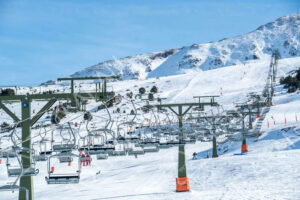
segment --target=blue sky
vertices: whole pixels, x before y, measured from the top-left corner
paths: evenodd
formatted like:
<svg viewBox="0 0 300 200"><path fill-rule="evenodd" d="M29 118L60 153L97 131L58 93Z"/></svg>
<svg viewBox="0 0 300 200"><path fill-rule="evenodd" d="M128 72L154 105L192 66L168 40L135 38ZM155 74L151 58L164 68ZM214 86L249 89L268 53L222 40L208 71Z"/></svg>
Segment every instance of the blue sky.
<svg viewBox="0 0 300 200"><path fill-rule="evenodd" d="M261 25L291 13L300 12L300 0L294 0L181 0L69 0L0 0L0 86L9 85L37 85L45 81L59 77L64 77L84 68L106 60L143 53L173 48L178 48L196 43L204 43L242 34L252 31Z"/></svg>

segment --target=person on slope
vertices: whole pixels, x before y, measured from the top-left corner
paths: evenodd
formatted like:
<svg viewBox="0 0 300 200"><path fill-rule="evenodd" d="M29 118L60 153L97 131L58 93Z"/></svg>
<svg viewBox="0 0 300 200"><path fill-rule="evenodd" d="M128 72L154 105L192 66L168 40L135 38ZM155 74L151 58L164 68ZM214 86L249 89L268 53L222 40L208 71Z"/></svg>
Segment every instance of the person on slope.
<svg viewBox="0 0 300 200"><path fill-rule="evenodd" d="M197 153L195 151L193 154L193 159L192 157L193 160L197 160Z"/></svg>
<svg viewBox="0 0 300 200"><path fill-rule="evenodd" d="M91 165L91 158L89 154L87 154L86 157L86 163L87 167L89 165Z"/></svg>
<svg viewBox="0 0 300 200"><path fill-rule="evenodd" d="M86 161L85 156L82 152L81 157L81 165L85 166L86 165Z"/></svg>

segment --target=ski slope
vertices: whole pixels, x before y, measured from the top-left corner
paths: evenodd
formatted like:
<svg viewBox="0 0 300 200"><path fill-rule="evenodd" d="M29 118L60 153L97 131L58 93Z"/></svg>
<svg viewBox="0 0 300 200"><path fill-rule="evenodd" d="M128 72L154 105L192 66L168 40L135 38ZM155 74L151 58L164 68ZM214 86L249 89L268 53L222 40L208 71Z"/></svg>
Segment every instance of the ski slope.
<svg viewBox="0 0 300 200"><path fill-rule="evenodd" d="M38 162L37 167L41 171L34 179L34 188L35 198L39 200L58 199L70 200L81 199L95 200L100 199L201 199L207 200L212 199L300 199L299 185L300 181L300 123L295 121L295 114L300 118L300 93L287 94L283 87L278 85L275 92L274 103L266 117L262 128L263 134L257 139L248 140L249 150L248 155L236 156L232 154L240 152L241 142L230 142L220 145L219 158L205 159L207 151L211 151L212 144L208 142L201 142L186 145L187 173L190 180L191 192L175 193L175 179L177 175L177 146L169 149L162 149L157 153L150 153L140 156L110 157L106 160L98 160L93 156L92 166L83 167L79 184L61 185L48 185L45 180L47 173L47 162ZM253 92L261 93L266 81L270 59L267 55L266 58L258 61L249 61L243 64L206 71L201 71L172 76L142 80L128 80L109 83L113 88L115 92L125 96L127 89L136 92L139 87L145 87L147 91L155 84L160 92L155 96L166 97L166 102L191 102L194 95L204 95L223 94L216 100L226 109L233 109L236 103L246 101L248 93ZM300 67L300 57L279 60L278 69L278 78ZM14 179L7 177L5 163L0 164L0 186ZM18 193L0 192L0 199L10 200L17 199ZM40 87L36 91L46 91L50 88L55 89L63 88L59 85ZM91 90L94 84L85 83L80 90ZM87 107L88 111L98 105L95 101L90 101ZM131 108L129 102L123 105L119 105L121 109L125 109L129 112ZM9 108L15 108L15 113L20 116L18 104L11 104ZM67 116L67 119L75 118L83 113L72 113ZM73 167L66 164L61 168L56 170L66 171ZM191 160L193 151L198 153L198 160ZM1 111L1 123L9 118ZM21 88L19 93L27 93L30 88ZM36 103L33 109L38 110L42 105ZM101 124L101 118L94 118L95 122ZM98 111L99 116L105 115L105 111ZM137 98L136 102L141 104L143 102ZM274 125L272 119L276 119L276 125ZM69 87L64 87L65 93ZM36 130L31 133L36 135ZM116 108L110 108L111 112ZM114 118L118 114L112 114ZM284 118L288 120L284 124ZM266 124L269 120L269 128ZM227 152L222 151L227 148Z"/></svg>
<svg viewBox="0 0 300 200"><path fill-rule="evenodd" d="M250 151L247 155L241 156L234 156L233 153L240 151L240 144L230 144L230 151L215 159L205 159L200 156L198 160L191 160L191 156L193 152L198 152L201 156L201 152L210 151L211 143L200 143L198 142L194 145L187 145L186 148L188 177L190 178L191 192L179 193L175 193L175 180L177 169L177 148L173 147L156 153L139 156L137 159L132 156L120 157L115 157L102 161L93 161L91 166L84 167L81 177L80 183L75 185L47 185L44 179L46 163L39 163L40 174L34 178L34 182L35 198L43 200L54 199L91 199L192 199L299 199L300 195L299 187L300 131L299 124L296 129L292 129L287 132L276 129L262 135L257 142L251 142L249 146ZM17 199L17 193L13 194L6 192L1 194L1 199ZM5 178L6 180L5 169L1 164L1 184ZM98 171L102 171L99 175L95 175Z"/></svg>

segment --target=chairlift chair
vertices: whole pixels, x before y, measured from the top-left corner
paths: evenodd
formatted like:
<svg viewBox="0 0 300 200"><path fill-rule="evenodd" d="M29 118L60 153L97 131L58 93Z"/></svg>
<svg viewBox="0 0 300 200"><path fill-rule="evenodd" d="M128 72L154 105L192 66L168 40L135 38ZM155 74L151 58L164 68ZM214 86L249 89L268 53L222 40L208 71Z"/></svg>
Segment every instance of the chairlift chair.
<svg viewBox="0 0 300 200"><path fill-rule="evenodd" d="M38 174L39 172L39 170L35 168L35 162L31 163L31 167L27 168L23 168L22 164L19 162L18 151L22 152L26 151L33 152L34 155L34 149L21 148L19 149L14 151L16 155L18 163L18 166L12 166L10 162L10 158L8 156L7 159L7 164L6 162L7 172L9 177L15 177L20 176L21 172L22 174L22 176L34 176Z"/></svg>
<svg viewBox="0 0 300 200"><path fill-rule="evenodd" d="M79 156L72 153L69 153L68 156L72 157L72 161L74 157L78 159L78 166L77 171L73 172L75 173L70 173L56 174L51 166L51 160L55 158L56 158L60 159L58 158L65 155L62 154L59 154L50 156L48 159L48 169L47 167L48 172L48 176L45 177L46 182L49 184L74 184L79 183L81 170L81 164Z"/></svg>
<svg viewBox="0 0 300 200"><path fill-rule="evenodd" d="M150 152L158 152L159 150L159 139L153 138L146 138L142 141L141 141L140 145L142 146L145 152L145 153Z"/></svg>
<svg viewBox="0 0 300 200"><path fill-rule="evenodd" d="M110 155L106 154L97 154L96 156L98 161L99 160L103 160L108 159L108 156Z"/></svg>
<svg viewBox="0 0 300 200"><path fill-rule="evenodd" d="M62 152L75 150L77 148L76 141L76 137L74 132L72 128L71 127L70 123L68 123L68 127L66 128L65 128L61 126L60 129L60 136L62 137L62 141L59 143L52 144L52 150L55 152ZM68 133L70 137L68 139L63 136L62 134L63 130L67 130Z"/></svg>
<svg viewBox="0 0 300 200"><path fill-rule="evenodd" d="M145 153L144 149L140 146L136 146L135 144L135 148L134 146L131 150L128 151L128 155L141 155L145 154Z"/></svg>
<svg viewBox="0 0 300 200"><path fill-rule="evenodd" d="M18 191L25 191L25 200L29 200L29 190L27 188L23 187L17 185L18 180L19 182L20 177L24 175L24 173L21 161L19 157L17 156L16 155L19 164L21 167L20 166L21 171L13 183L4 185L2 186L0 186L0 192L3 191L13 191L11 192ZM17 154L16 148L13 148L14 153Z"/></svg>

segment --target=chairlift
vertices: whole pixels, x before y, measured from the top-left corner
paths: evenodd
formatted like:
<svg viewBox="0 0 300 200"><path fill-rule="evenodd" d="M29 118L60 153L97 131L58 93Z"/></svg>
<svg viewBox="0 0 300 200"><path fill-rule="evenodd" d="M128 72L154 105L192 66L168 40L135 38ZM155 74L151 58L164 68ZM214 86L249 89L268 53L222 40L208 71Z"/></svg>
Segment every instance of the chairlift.
<svg viewBox="0 0 300 200"><path fill-rule="evenodd" d="M62 163L68 163L73 161L73 158L71 152L67 151L63 151L57 154L58 156L59 154L59 162Z"/></svg>
<svg viewBox="0 0 300 200"><path fill-rule="evenodd" d="M81 170L81 164L79 156L72 153L68 153L68 157L72 157L72 162L76 157L78 160L78 166L76 171L72 173L68 173L58 174L53 171L55 170L53 166L51 166L51 160L56 158L59 159L64 156L65 156L62 152L61 154L53 155L48 158L48 169L47 167L48 172L48 176L45 177L46 182L49 184L72 184L79 183Z"/></svg>
<svg viewBox="0 0 300 200"><path fill-rule="evenodd" d="M143 148L138 144L134 144L134 147L128 151L128 155L136 155L134 156L138 155L142 155L146 153L145 152Z"/></svg>
<svg viewBox="0 0 300 200"><path fill-rule="evenodd" d="M12 166L10 162L11 162L11 160L8 156L7 159L6 165L7 169L7 172L9 177L16 177L22 174L22 176L34 176L38 174L39 172L39 170L35 168L35 162L31 163L31 167L27 168L23 168L22 164L20 164L19 160L20 160L18 156L18 151L22 152L26 151L30 152L34 152L34 150L33 149L21 148L19 150L15 149L14 152L15 152L18 163L18 166Z"/></svg>
<svg viewBox="0 0 300 200"><path fill-rule="evenodd" d="M52 146L51 141L43 137L39 142L38 140L39 148L39 154L35 155L34 158L35 161L47 161L47 157L51 155L52 155ZM33 144L34 146L34 143Z"/></svg>
<svg viewBox="0 0 300 200"><path fill-rule="evenodd" d="M96 156L98 161L99 160L103 160L108 159L108 156L110 155L106 154L97 154Z"/></svg>
<svg viewBox="0 0 300 200"><path fill-rule="evenodd" d="M66 110L67 110L65 106L61 105L58 105L57 107L56 105L52 113L51 118L51 122L52 124L56 124L56 125L60 123L61 119L65 117L66 115Z"/></svg>
<svg viewBox="0 0 300 200"><path fill-rule="evenodd" d="M35 152L34 149L27 148L21 147L21 148L17 146L17 142L14 137L15 134L16 136L16 132L14 130L10 135L13 145L12 149L15 155L16 156L13 156L17 158L18 166L12 166L10 162L12 158L8 157L7 158L6 166L7 168L7 172L9 177L13 177L20 176L21 173L23 177L24 176L34 176L38 174L39 172L39 170L35 168L35 161L32 162L34 163L30 163L30 167L28 168L24 168L21 163L19 157L23 152L27 152L34 155Z"/></svg>
<svg viewBox="0 0 300 200"><path fill-rule="evenodd" d="M112 153L115 149L115 145L112 143L107 143L106 131L105 133L104 131L102 135L100 131L104 129L96 129L98 130L90 131L87 137L88 139L88 144L79 148L79 151L83 151L90 155L104 154L108 154Z"/></svg>
<svg viewBox="0 0 300 200"><path fill-rule="evenodd" d="M5 184L7 185L0 186L0 192L3 191L13 191L11 192L18 191L25 191L25 199L28 200L29 200L29 190L27 188L23 187L17 185L18 182L22 175L23 177L24 173L21 161L19 157L17 156L16 156L19 164L20 166L21 171L16 177L15 181L10 184ZM13 148L12 152L13 151L16 155L17 154L17 153L16 149L18 148Z"/></svg>
<svg viewBox="0 0 300 200"><path fill-rule="evenodd" d="M66 128L65 128L61 126L60 129L60 136L62 137L62 141L60 143L52 144L52 150L55 152L60 152L71 151L77 148L76 143L76 137L74 132L72 128L71 127L70 123L68 123L68 127ZM64 130L68 130L67 131L69 135L69 139L65 138L62 133L63 133Z"/></svg>

